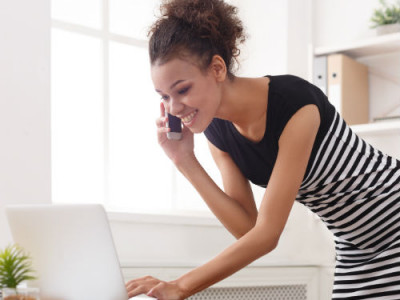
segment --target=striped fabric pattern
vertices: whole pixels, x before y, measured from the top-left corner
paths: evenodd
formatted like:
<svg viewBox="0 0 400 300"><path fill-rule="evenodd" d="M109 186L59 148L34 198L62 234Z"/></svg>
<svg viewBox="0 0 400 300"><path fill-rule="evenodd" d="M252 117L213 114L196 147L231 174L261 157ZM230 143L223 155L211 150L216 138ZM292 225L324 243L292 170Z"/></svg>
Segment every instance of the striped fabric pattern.
<svg viewBox="0 0 400 300"><path fill-rule="evenodd" d="M336 259L335 278L332 299L400 299L400 161L384 154L367 143L356 135L337 113L323 141L301 186L296 200L308 207L320 217L335 236L336 250Z"/></svg>

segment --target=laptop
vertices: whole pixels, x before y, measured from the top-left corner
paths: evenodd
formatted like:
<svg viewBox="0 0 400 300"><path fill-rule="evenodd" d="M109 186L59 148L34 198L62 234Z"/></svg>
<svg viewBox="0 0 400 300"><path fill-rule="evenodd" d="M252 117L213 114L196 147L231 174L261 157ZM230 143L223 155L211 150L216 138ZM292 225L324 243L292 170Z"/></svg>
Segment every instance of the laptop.
<svg viewBox="0 0 400 300"><path fill-rule="evenodd" d="M94 204L84 205L59 205L22 205L6 207L6 213L14 241L32 256L32 266L38 279L31 284L40 287L40 300L127 300L128 298L106 213L103 206ZM134 299L149 299L149 297L141 296Z"/></svg>

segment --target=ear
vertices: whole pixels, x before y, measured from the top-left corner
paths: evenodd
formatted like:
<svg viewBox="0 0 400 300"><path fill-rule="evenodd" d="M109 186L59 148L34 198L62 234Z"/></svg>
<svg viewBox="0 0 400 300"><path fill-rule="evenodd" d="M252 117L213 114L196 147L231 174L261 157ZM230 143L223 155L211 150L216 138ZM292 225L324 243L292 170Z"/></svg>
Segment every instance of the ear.
<svg viewBox="0 0 400 300"><path fill-rule="evenodd" d="M222 82L226 79L227 73L227 68L225 62L221 56L219 55L214 55L211 62L209 66L209 72L214 76L217 81L218 82Z"/></svg>

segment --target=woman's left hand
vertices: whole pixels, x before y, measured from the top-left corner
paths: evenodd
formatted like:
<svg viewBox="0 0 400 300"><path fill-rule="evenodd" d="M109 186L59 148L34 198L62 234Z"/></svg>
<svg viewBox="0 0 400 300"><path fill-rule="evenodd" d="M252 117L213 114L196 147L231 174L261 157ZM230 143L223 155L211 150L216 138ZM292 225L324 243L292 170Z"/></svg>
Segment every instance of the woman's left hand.
<svg viewBox="0 0 400 300"><path fill-rule="evenodd" d="M174 282L168 282L162 281L150 276L147 276L142 278L132 280L126 283L126 287L128 292L128 296L131 297L136 296L142 294L146 294L147 296L155 298L159 300L185 300L184 292L178 285L176 281Z"/></svg>

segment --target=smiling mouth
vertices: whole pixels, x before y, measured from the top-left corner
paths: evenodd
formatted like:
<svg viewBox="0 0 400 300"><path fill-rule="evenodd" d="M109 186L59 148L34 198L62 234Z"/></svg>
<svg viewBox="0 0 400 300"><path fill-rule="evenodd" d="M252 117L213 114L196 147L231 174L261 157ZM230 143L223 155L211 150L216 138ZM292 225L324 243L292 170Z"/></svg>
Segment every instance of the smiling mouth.
<svg viewBox="0 0 400 300"><path fill-rule="evenodd" d="M198 111L196 110L194 111L188 115L184 117L181 118L182 121L187 124L191 122L197 113Z"/></svg>

